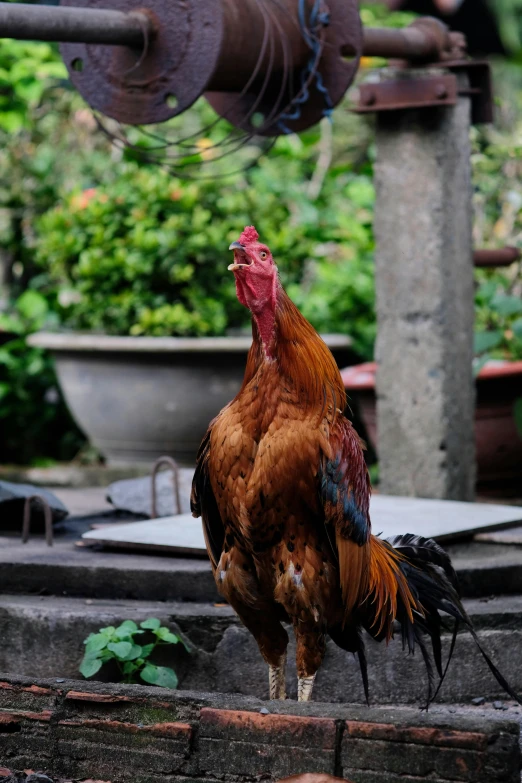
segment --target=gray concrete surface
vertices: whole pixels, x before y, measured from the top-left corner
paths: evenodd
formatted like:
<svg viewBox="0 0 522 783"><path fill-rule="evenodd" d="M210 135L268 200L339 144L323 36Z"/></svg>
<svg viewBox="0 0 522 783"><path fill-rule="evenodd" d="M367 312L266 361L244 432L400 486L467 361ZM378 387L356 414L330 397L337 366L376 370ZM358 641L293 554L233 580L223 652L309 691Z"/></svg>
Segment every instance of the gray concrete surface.
<svg viewBox="0 0 522 783"><path fill-rule="evenodd" d="M75 528L71 522L70 538L57 537L53 548L47 548L42 537L35 537L26 545L22 545L19 538L0 538L0 593L50 594L76 596L86 598L104 598L146 600L172 600L213 602L220 601L207 559L137 554L76 547L73 539L89 527L79 520ZM522 593L522 549L518 547L467 542L446 546L459 576L462 594L468 597L488 597L495 595Z"/></svg>
<svg viewBox="0 0 522 783"><path fill-rule="evenodd" d="M470 128L470 100L466 97L450 108L378 113L377 118L377 159L375 167L376 295L378 330L376 347L377 371L377 416L379 436L380 490L386 494L465 500L473 499L475 478L473 415L474 393L472 374L473 342L473 274L471 221L472 217L469 132Z"/></svg>
<svg viewBox="0 0 522 783"><path fill-rule="evenodd" d="M206 604L144 601L87 600L60 597L0 595L0 670L35 677L76 677L83 652L82 642L89 633L107 625L114 625L126 619L141 620L154 616L181 634L193 649L189 656L181 646L163 648L161 663L173 666L178 674L181 689L242 694L267 698L267 670L253 638L241 625L229 607ZM467 607L483 644L514 688L522 692L522 596L486 601L469 601ZM409 656L403 651L399 641L379 645L367 639L371 700L380 704L424 704L427 692L427 678L421 655ZM469 702L477 696L490 701L508 699L485 665L475 644L467 633L460 633L455 654L439 697L442 702ZM329 641L326 656L317 678L315 700L326 702L365 702L358 665L354 658ZM295 645L292 638L289 649L288 690L291 697L296 698ZM96 679L114 678L118 673L110 670L100 672ZM444 656L449 650L449 635L444 640Z"/></svg>

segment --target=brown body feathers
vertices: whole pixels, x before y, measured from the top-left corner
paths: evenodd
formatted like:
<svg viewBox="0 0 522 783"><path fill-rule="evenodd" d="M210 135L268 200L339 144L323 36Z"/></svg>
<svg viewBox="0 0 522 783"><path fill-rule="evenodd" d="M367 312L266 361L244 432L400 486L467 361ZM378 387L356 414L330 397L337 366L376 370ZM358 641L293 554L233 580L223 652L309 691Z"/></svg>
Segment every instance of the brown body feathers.
<svg viewBox="0 0 522 783"><path fill-rule="evenodd" d="M418 644L426 662L431 682L432 668L422 635L431 636L435 666L442 677L439 608L469 624L457 592L456 577L447 556L435 542L408 535L387 542L372 536L369 513L370 483L359 438L344 414L346 399L340 373L327 346L282 290L269 250L258 242L255 231L232 245L238 297L253 313L253 339L241 391L211 423L199 453L191 500L193 515L202 516L207 547L218 589L253 634L268 665L280 668L289 638L283 622L292 624L297 644L297 669L299 678L313 678L323 659L327 634L344 649L358 654L365 686L367 682L362 629L378 640L390 640L396 620L400 623L404 645L411 651ZM501 677L488 659L495 676Z"/></svg>

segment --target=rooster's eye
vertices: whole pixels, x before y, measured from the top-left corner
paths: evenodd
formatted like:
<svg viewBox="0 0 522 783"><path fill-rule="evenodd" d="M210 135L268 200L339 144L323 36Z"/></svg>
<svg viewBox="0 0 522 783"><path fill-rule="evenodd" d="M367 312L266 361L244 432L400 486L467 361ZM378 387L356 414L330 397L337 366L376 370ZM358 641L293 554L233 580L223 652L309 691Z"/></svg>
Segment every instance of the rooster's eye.
<svg viewBox="0 0 522 783"><path fill-rule="evenodd" d="M268 254L264 251L263 250L260 254L260 258L263 260L266 259Z"/></svg>

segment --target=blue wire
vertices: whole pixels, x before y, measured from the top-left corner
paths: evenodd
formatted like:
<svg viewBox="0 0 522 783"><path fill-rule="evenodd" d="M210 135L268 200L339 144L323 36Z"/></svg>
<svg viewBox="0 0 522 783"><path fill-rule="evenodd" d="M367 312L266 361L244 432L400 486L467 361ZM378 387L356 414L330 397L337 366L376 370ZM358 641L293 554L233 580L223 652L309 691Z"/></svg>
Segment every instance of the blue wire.
<svg viewBox="0 0 522 783"><path fill-rule="evenodd" d="M280 115L278 126L283 133L288 134L293 132L283 121L296 120L301 117L301 106L309 100L309 91L306 86L309 76L312 75L315 80L316 89L324 96L325 107L321 113L331 121L333 110L333 104L327 89L324 84L322 76L319 71L313 69L320 52L320 41L307 31L314 32L318 25L327 26L330 21L330 13L319 10L322 0L315 0L310 13L308 25L306 19L306 0L299 0L298 9L298 19L303 39L312 52L311 57L301 74L301 94L291 102L289 111Z"/></svg>

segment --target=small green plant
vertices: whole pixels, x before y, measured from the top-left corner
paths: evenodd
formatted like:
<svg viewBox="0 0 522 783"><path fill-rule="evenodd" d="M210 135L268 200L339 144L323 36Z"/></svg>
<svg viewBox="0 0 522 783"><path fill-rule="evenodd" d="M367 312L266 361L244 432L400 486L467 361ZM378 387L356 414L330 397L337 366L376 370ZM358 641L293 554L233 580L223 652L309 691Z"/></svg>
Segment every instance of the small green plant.
<svg viewBox="0 0 522 783"><path fill-rule="evenodd" d="M178 684L178 679L173 669L151 663L150 658L159 645L174 645L181 643L189 650L181 638L173 633L156 618L149 618L138 625L133 620L126 620L117 627L111 626L102 628L96 633L92 633L84 640L85 652L79 671L86 678L93 677L103 665L111 661L115 661L125 683L135 683L139 677L148 684L175 689ZM135 638L148 633L154 638L148 644L140 644L141 639Z"/></svg>
<svg viewBox="0 0 522 783"><path fill-rule="evenodd" d="M475 297L475 353L478 358L478 370L488 359L495 359L516 361L522 359L522 285L519 270L511 270L510 274L496 272L490 275L479 284Z"/></svg>

